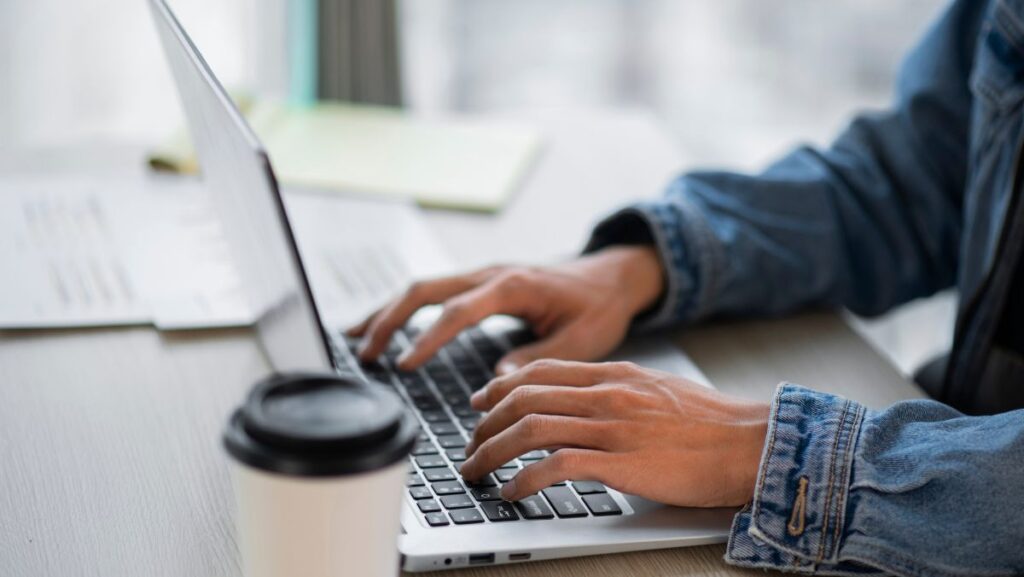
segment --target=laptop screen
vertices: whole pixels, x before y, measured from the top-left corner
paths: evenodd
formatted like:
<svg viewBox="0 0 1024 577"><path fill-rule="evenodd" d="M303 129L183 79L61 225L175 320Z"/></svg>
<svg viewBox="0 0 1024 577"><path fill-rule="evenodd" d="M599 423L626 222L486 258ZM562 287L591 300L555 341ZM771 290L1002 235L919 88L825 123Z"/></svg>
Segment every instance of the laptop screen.
<svg viewBox="0 0 1024 577"><path fill-rule="evenodd" d="M179 92L211 204L221 223L248 305L258 316L256 327L257 336L275 370L322 369L330 367L331 354L273 172L263 147L184 30L163 0L151 0L156 26Z"/></svg>

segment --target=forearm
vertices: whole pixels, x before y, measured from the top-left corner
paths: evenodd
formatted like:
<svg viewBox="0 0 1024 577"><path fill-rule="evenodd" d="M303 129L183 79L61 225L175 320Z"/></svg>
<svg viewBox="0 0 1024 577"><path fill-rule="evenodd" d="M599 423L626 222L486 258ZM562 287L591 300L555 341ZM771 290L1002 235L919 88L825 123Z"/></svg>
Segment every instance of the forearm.
<svg viewBox="0 0 1024 577"><path fill-rule="evenodd" d="M659 308L640 321L643 327L687 323L714 315L775 315L810 306L844 306L859 314L878 314L904 302L950 286L956 277L967 163L972 96L967 85L984 4L956 1L905 63L893 108L883 113L860 115L828 149L800 148L755 176L719 171L690 172L672 183L661 200L640 203L606 220L596 228L587 250L620 243L646 242L657 248L666 271L667 287Z"/></svg>
<svg viewBox="0 0 1024 577"><path fill-rule="evenodd" d="M906 401L882 411L870 411L855 402L785 384L778 389L772 408L771 421L752 505L736 516L726 560L741 566L794 570L808 573L852 575L875 571L905 575L1018 575L1024 572L1024 533L1017 518L1024 507L1024 410L987 417L967 417L935 401Z"/></svg>

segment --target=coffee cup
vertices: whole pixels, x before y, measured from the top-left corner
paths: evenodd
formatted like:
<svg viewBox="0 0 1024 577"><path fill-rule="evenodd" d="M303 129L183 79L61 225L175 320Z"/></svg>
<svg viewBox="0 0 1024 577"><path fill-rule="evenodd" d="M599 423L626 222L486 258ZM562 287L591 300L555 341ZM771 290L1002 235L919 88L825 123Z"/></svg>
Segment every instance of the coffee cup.
<svg viewBox="0 0 1024 577"><path fill-rule="evenodd" d="M363 577L394 576L398 571L397 541L400 529L400 511L407 472L407 460L420 426L395 395L384 387L333 374L295 373L273 375L256 384L241 407L232 414L222 438L230 459L237 510L236 527L246 577Z"/></svg>

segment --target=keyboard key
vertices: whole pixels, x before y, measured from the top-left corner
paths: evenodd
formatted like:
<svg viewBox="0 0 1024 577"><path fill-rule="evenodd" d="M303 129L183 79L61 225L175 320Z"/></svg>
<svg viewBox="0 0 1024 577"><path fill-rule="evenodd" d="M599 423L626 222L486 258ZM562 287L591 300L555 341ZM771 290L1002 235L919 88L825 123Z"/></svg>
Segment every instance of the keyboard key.
<svg viewBox="0 0 1024 577"><path fill-rule="evenodd" d="M450 449L445 451L448 458L454 462L461 462L467 459L464 448L459 448L455 449Z"/></svg>
<svg viewBox="0 0 1024 577"><path fill-rule="evenodd" d="M515 511L513 504L505 501L494 501L481 503L481 508L489 520L493 522L511 521L518 520L519 516Z"/></svg>
<svg viewBox="0 0 1024 577"><path fill-rule="evenodd" d="M576 517L584 517L588 514L580 502L567 487L550 487L541 491L544 495L551 503L559 517L567 518Z"/></svg>
<svg viewBox="0 0 1024 577"><path fill-rule="evenodd" d="M470 417L461 419L460 423L466 430L472 432L476 427L481 417L477 416L475 417Z"/></svg>
<svg viewBox="0 0 1024 577"><path fill-rule="evenodd" d="M501 500L499 487L470 487L470 494L478 501L497 501Z"/></svg>
<svg viewBox="0 0 1024 577"><path fill-rule="evenodd" d="M448 416L446 412L442 410L431 410L427 411L424 411L421 413L425 421L432 423L444 421L448 420Z"/></svg>
<svg viewBox="0 0 1024 577"><path fill-rule="evenodd" d="M588 495L583 496L583 500L586 504L587 508L596 516L619 515L623 513L611 496L605 493Z"/></svg>
<svg viewBox="0 0 1024 577"><path fill-rule="evenodd" d="M409 489L410 495L416 500L429 498L433 496L429 488L422 486L416 486Z"/></svg>
<svg viewBox="0 0 1024 577"><path fill-rule="evenodd" d="M424 484L423 480L418 473L409 473L407 481L407 486L412 487L425 485Z"/></svg>
<svg viewBox="0 0 1024 577"><path fill-rule="evenodd" d="M475 508L469 508L467 509L459 509L448 512L452 520L456 524L466 524L479 523L483 522L483 518L479 511Z"/></svg>
<svg viewBox="0 0 1024 577"><path fill-rule="evenodd" d="M548 456L548 452L543 450L535 450L519 456L519 460L524 461L534 461L542 459Z"/></svg>
<svg viewBox="0 0 1024 577"><path fill-rule="evenodd" d="M444 458L439 455L435 454L433 455L428 455L415 457L416 464L422 468L445 467L447 464Z"/></svg>
<svg viewBox="0 0 1024 577"><path fill-rule="evenodd" d="M469 401L469 397L461 391L456 392L443 395L445 403L453 407L464 405L468 405Z"/></svg>
<svg viewBox="0 0 1024 577"><path fill-rule="evenodd" d="M461 434L457 434L453 435L447 435L439 436L437 440L439 445L444 449L459 448L465 447L466 441Z"/></svg>
<svg viewBox="0 0 1024 577"><path fill-rule="evenodd" d="M414 406L421 411L426 411L441 410L441 406L439 402L432 396L412 399Z"/></svg>
<svg viewBox="0 0 1024 577"><path fill-rule="evenodd" d="M440 526L445 526L450 524L445 514L440 512L435 512L433 513L429 513L424 516L428 524L433 527Z"/></svg>
<svg viewBox="0 0 1024 577"><path fill-rule="evenodd" d="M417 442L413 449L412 453L414 456L433 455L438 453L437 448L430 442Z"/></svg>
<svg viewBox="0 0 1024 577"><path fill-rule="evenodd" d="M474 503L466 494L459 494L455 495L445 496L440 498L441 503L448 509L457 509L470 507L474 507Z"/></svg>
<svg viewBox="0 0 1024 577"><path fill-rule="evenodd" d="M453 407L453 412L456 416L460 418L473 417L477 417L481 416L481 413L472 409L469 405L461 405Z"/></svg>
<svg viewBox="0 0 1024 577"><path fill-rule="evenodd" d="M518 473L519 469L499 469L494 473L499 483L505 483L511 480Z"/></svg>
<svg viewBox="0 0 1024 577"><path fill-rule="evenodd" d="M419 501L417 504L421 512L425 513L429 513L436 512L441 510L440 504L436 501L432 499Z"/></svg>
<svg viewBox="0 0 1024 577"><path fill-rule="evenodd" d="M423 475L426 480L432 483L442 481L450 481L456 479L455 473L447 467L437 468L426 469L423 471Z"/></svg>
<svg viewBox="0 0 1024 577"><path fill-rule="evenodd" d="M476 487L496 487L497 483L492 475L489 474L475 481L466 481L467 485L471 488Z"/></svg>
<svg viewBox="0 0 1024 577"><path fill-rule="evenodd" d="M457 394L463 392L462 386L458 383L453 382L451 383L446 383L438 384L437 388L439 392L443 395Z"/></svg>
<svg viewBox="0 0 1024 577"><path fill-rule="evenodd" d="M602 483L594 481L572 481L572 486L578 494L582 495L600 493L606 493L607 491Z"/></svg>
<svg viewBox="0 0 1024 577"><path fill-rule="evenodd" d="M453 422L447 421L449 422L439 422L431 424L430 428L433 433L437 435L447 435L460 433L458 428Z"/></svg>
<svg viewBox="0 0 1024 577"><path fill-rule="evenodd" d="M555 516L541 495L532 495L514 503L525 519L551 519Z"/></svg>
<svg viewBox="0 0 1024 577"><path fill-rule="evenodd" d="M432 487L435 493L440 496L456 494L465 492L463 486L457 481L445 481L432 484Z"/></svg>

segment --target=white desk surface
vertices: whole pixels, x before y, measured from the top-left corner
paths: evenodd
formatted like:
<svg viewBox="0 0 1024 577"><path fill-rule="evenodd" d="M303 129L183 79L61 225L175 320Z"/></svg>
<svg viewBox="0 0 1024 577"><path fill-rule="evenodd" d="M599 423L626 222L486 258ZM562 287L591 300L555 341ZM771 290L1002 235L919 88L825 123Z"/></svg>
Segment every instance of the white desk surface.
<svg viewBox="0 0 1024 577"><path fill-rule="evenodd" d="M0 576L17 577L52 575L228 577L240 574L226 465L219 446L219 430L230 409L268 368L246 329L164 334L145 327L65 331L0 332ZM427 220L456 261L468 267L494 262L543 262L575 253L595 219L622 202L658 194L667 179L682 166L683 157L646 113L636 111L541 118L547 132L544 155L522 191L500 215L429 212ZM766 400L780 379L850 396L873 406L922 395L832 312L819 312L783 320L721 323L695 328L674 337L721 390ZM616 576L741 575L722 562L723 545L464 570L456 576ZM0 155L0 173L88 170L92 174L138 173L141 156L138 148L92 147L84 149Z"/></svg>

